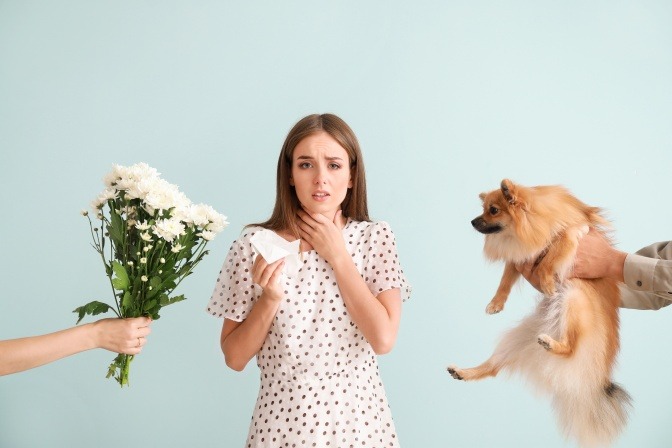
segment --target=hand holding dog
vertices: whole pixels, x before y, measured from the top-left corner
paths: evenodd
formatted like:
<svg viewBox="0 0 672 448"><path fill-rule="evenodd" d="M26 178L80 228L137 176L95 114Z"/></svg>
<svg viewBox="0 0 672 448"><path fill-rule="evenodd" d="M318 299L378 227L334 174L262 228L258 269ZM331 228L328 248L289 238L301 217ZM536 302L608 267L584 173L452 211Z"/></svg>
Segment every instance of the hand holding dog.
<svg viewBox="0 0 672 448"><path fill-rule="evenodd" d="M603 235L592 228L579 242L570 278L579 278L590 279L607 277L623 282L623 268L627 253L619 251L613 247ZM539 275L536 270L535 260L526 263L516 265L516 268L531 285L541 292Z"/></svg>

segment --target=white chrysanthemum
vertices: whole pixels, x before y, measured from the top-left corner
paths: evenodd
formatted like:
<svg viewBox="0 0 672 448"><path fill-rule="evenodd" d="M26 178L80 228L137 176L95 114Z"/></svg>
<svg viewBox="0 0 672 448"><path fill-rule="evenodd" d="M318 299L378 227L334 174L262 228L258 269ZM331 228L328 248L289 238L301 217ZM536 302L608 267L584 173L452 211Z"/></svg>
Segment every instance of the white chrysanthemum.
<svg viewBox="0 0 672 448"><path fill-rule="evenodd" d="M142 240L147 242L152 241L152 237L150 233L148 232L144 232L140 234Z"/></svg>
<svg viewBox="0 0 672 448"><path fill-rule="evenodd" d="M91 206L94 210L98 210L102 208L106 204L108 200L117 198L118 193L115 189L108 188L101 192L98 197L91 202Z"/></svg>
<svg viewBox="0 0 672 448"><path fill-rule="evenodd" d="M138 230L144 231L149 229L151 227L146 220L145 221L137 223L135 226Z"/></svg>
<svg viewBox="0 0 672 448"><path fill-rule="evenodd" d="M178 236L185 232L185 225L178 220L170 219L164 219L156 222L156 223L152 228L153 233L158 236L169 242L171 242Z"/></svg>
<svg viewBox="0 0 672 448"><path fill-rule="evenodd" d="M171 248L171 252L176 253L180 252L184 247L180 244L178 243Z"/></svg>
<svg viewBox="0 0 672 448"><path fill-rule="evenodd" d="M147 263L147 259L146 257L142 257L140 260L141 265L142 264L146 264Z"/></svg>
<svg viewBox="0 0 672 448"><path fill-rule="evenodd" d="M215 217L211 217L211 221L210 224L206 225L205 229L212 232L217 233L221 232L225 227L229 224L224 215L219 214Z"/></svg>
<svg viewBox="0 0 672 448"><path fill-rule="evenodd" d="M196 235L203 237L202 238L207 241L211 241L216 235L216 233L212 231L206 230L204 230L200 233Z"/></svg>
<svg viewBox="0 0 672 448"><path fill-rule="evenodd" d="M129 185L127 190L126 197L130 199L136 199L145 200L146 196L153 190L158 187L155 186L161 179L157 177L150 177L148 178L144 178Z"/></svg>
<svg viewBox="0 0 672 448"><path fill-rule="evenodd" d="M148 277L145 275L144 274L141 278L141 279L143 282L147 282L148 281Z"/></svg>
<svg viewBox="0 0 672 448"><path fill-rule="evenodd" d="M104 184L109 188L113 188L119 180L128 176L128 168L120 165L114 164L111 171L107 174L105 176L103 179Z"/></svg>
<svg viewBox="0 0 672 448"><path fill-rule="evenodd" d="M206 226L210 221L209 215L215 211L209 206L205 204L192 204L187 210L187 222L190 222L202 228Z"/></svg>
<svg viewBox="0 0 672 448"><path fill-rule="evenodd" d="M178 187L165 181L166 180L159 179L154 184L152 190L148 192L145 198L146 205L153 210L167 210L173 208L179 208L188 206L190 202L188 198L184 194L179 191Z"/></svg>

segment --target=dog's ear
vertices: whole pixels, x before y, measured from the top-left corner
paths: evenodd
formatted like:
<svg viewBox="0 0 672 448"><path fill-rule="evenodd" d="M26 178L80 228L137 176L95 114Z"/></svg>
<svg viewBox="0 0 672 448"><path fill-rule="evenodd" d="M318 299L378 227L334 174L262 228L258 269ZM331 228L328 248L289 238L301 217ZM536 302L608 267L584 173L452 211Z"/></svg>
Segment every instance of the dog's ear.
<svg viewBox="0 0 672 448"><path fill-rule="evenodd" d="M480 192L479 197L483 203L485 200L485 196L486 198L487 193L481 193Z"/></svg>
<svg viewBox="0 0 672 448"><path fill-rule="evenodd" d="M517 197L516 192L516 186L508 179L503 179L500 186L503 195L507 202L512 205L516 204Z"/></svg>

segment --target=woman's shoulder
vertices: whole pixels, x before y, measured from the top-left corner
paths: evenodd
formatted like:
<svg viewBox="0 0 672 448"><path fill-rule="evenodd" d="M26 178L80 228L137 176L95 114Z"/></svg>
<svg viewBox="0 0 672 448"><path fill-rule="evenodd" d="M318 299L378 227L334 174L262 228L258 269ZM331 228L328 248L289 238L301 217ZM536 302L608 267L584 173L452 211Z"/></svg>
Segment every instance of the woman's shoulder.
<svg viewBox="0 0 672 448"><path fill-rule="evenodd" d="M349 232L351 236L367 237L377 235L394 236L389 224L385 221L360 221L350 220L347 224L345 230Z"/></svg>
<svg viewBox="0 0 672 448"><path fill-rule="evenodd" d="M250 240L254 234L264 229L263 227L255 225L250 225L243 228L240 232L238 236L232 243L232 248L239 246L247 246L251 245Z"/></svg>

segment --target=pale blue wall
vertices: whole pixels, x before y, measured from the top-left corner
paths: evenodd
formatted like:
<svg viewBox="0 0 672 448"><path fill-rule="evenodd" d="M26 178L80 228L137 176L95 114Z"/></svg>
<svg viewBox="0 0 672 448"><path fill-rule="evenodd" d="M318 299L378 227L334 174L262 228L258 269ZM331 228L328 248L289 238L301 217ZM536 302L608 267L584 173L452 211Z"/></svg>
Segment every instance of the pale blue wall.
<svg viewBox="0 0 672 448"><path fill-rule="evenodd" d="M109 291L96 253L89 245L88 223L78 214L102 188L101 178L113 164L150 163L195 201L208 203L230 217L231 225L211 244L211 255L180 288L190 299L165 310L141 356L134 362L130 388L123 390L103 376L112 354L102 351L86 353L28 372L0 378L0 447L242 447L257 390L257 368L251 364L243 374L226 370L218 345L220 322L203 312L227 249L244 224L267 217L273 204L276 157L286 132L297 119L311 112L335 112L349 122L362 141L368 175L373 218L388 220L396 234L402 263L415 291L406 304L396 350L381 358L381 368L402 445L407 448L460 447L572 447L557 432L548 400L535 397L521 381L502 377L469 385L453 380L444 372L447 364L472 365L488 357L499 335L531 310L535 293L527 284L515 290L505 313L487 317L483 311L498 283L501 266L487 264L481 255L482 239L468 223L479 211L478 192L495 188L504 176L526 184L564 184L586 202L606 208L615 225L619 248L629 251L670 236L669 174L672 158L672 5L666 1L437 1L433 2L301 1L0 1L0 274L0 339L55 331L75 324L74 307L94 299L108 299ZM616 447L666 447L672 445L672 356L668 346L672 316L663 312L622 312L622 349L616 377L636 399L632 420Z"/></svg>

